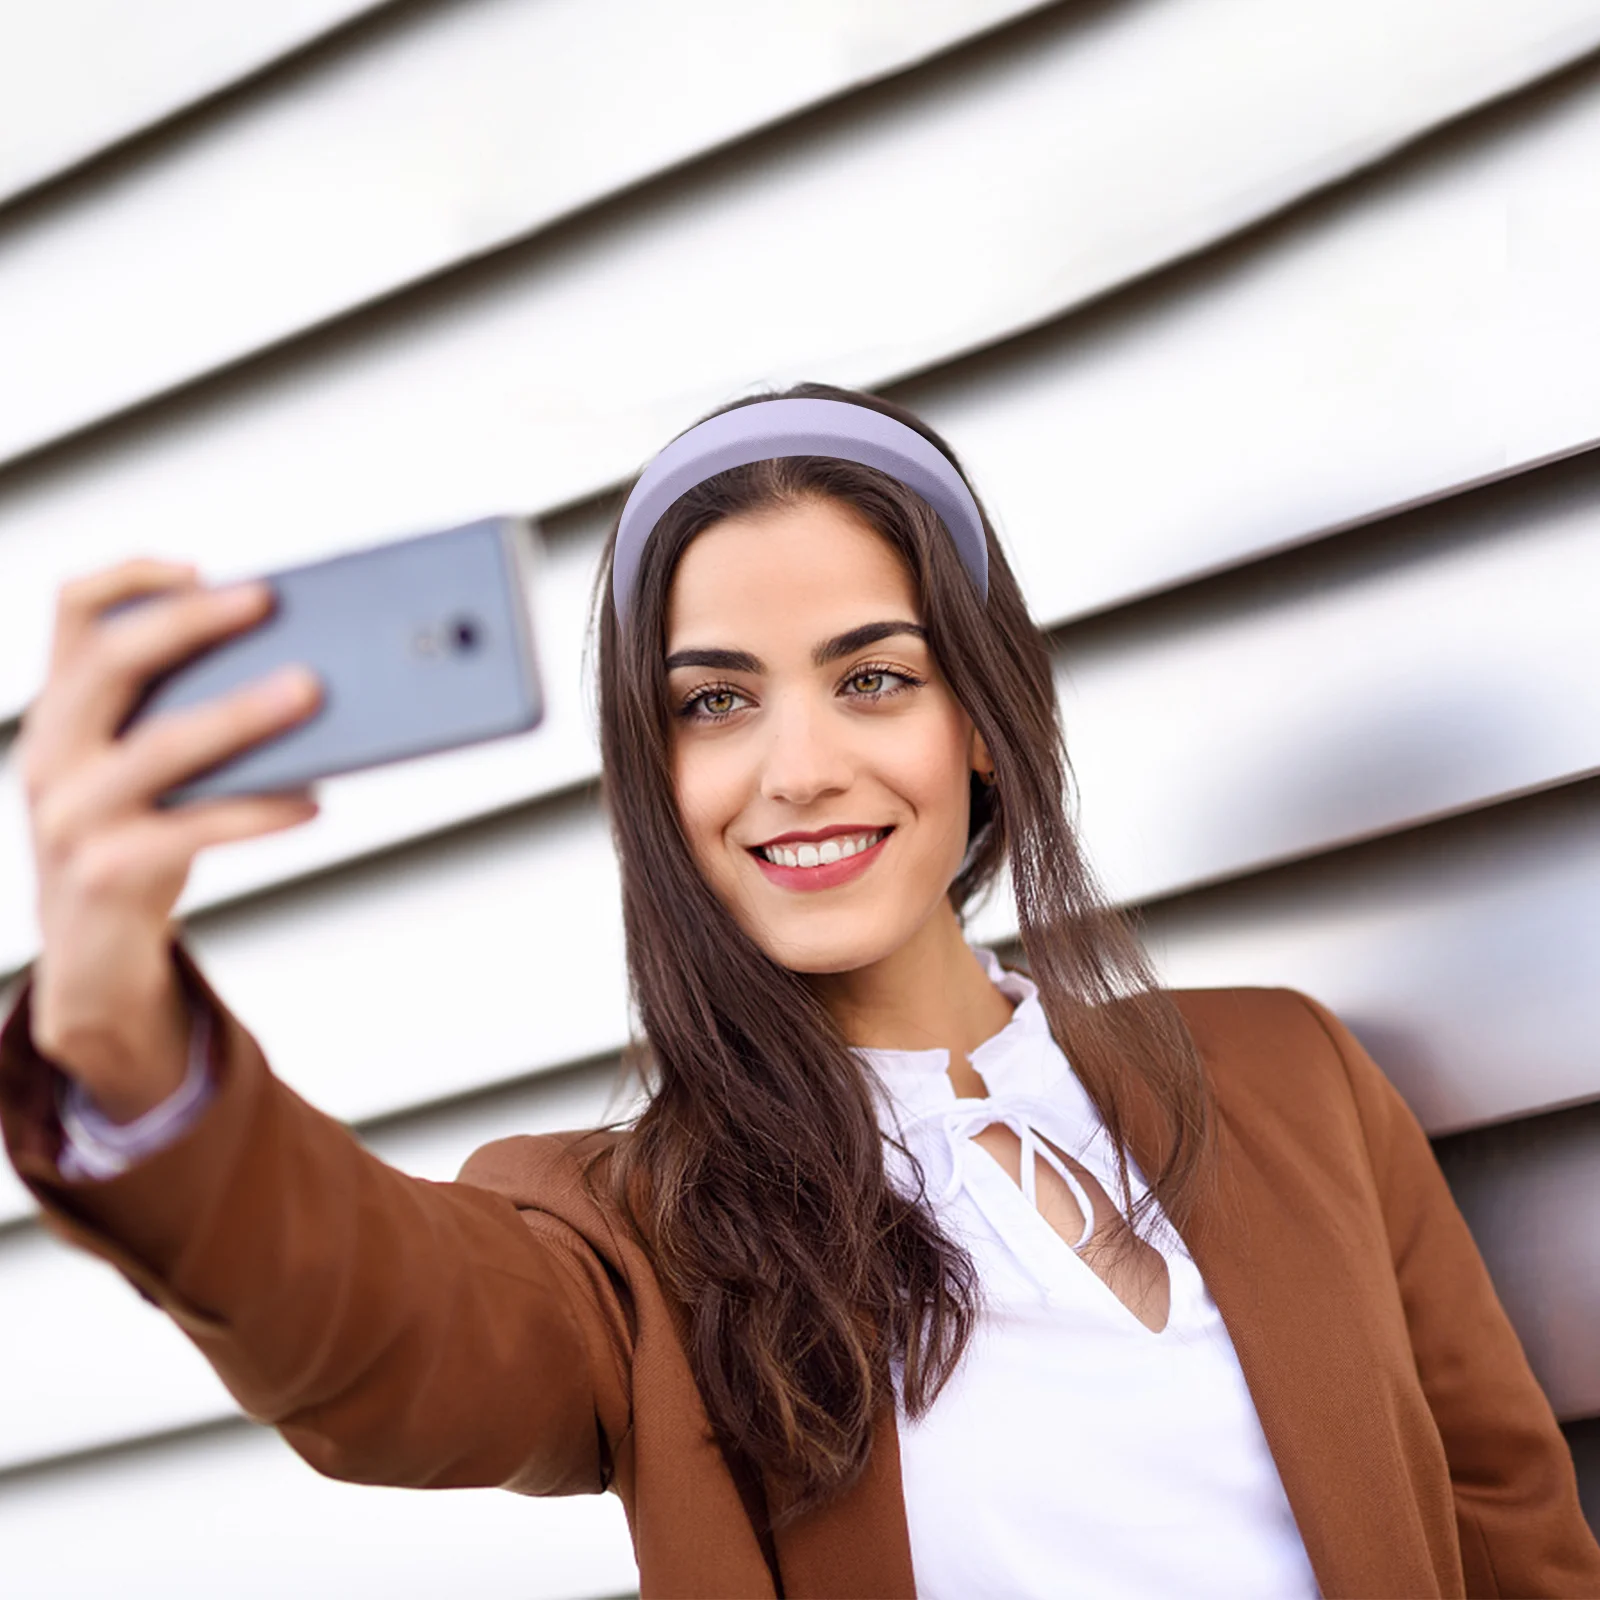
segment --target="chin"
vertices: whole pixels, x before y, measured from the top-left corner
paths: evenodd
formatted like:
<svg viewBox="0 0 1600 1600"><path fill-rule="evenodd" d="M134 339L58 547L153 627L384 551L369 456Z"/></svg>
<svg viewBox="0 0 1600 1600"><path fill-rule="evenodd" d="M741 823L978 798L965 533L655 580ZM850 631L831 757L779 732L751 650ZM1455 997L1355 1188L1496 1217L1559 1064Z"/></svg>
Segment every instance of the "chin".
<svg viewBox="0 0 1600 1600"><path fill-rule="evenodd" d="M778 927L769 923L759 924L753 919L742 919L746 930L770 959L796 973L819 976L855 971L874 965L896 951L910 937L911 929L888 929L872 918L859 916L837 919L840 925L831 927L824 925ZM822 924L835 919L817 919Z"/></svg>

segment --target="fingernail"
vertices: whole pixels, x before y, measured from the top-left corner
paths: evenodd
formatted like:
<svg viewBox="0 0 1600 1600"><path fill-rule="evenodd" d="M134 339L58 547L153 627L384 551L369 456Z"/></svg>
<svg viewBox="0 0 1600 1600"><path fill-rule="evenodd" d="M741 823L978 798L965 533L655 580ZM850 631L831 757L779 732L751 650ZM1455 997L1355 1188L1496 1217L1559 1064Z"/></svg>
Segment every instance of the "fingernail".
<svg viewBox="0 0 1600 1600"><path fill-rule="evenodd" d="M260 606L269 594L267 587L258 581L248 581L224 588L218 593L221 600L231 608L240 611L252 610Z"/></svg>

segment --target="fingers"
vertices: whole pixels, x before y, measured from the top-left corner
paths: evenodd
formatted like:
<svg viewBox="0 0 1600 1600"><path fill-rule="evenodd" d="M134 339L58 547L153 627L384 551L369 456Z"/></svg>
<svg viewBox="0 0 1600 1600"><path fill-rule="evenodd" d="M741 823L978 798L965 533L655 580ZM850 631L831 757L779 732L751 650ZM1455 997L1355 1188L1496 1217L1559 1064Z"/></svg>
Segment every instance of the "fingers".
<svg viewBox="0 0 1600 1600"><path fill-rule="evenodd" d="M30 800L41 792L84 744L70 712L73 680L77 679L80 699L84 692L81 671L75 672L105 610L121 602L170 591L194 590L198 585L198 571L190 564L139 558L68 581L58 591L48 676L44 687L25 712L20 750L23 783Z"/></svg>
<svg viewBox="0 0 1600 1600"><path fill-rule="evenodd" d="M160 563L132 563L120 584L86 580L77 598L63 601L67 616L44 693L36 707L40 736L30 751L31 764L44 779L87 756L114 736L150 679L207 647L264 619L273 605L271 589L258 583L211 591L190 585L109 619L93 605L110 593L126 599L133 578L155 580L174 569Z"/></svg>
<svg viewBox="0 0 1600 1600"><path fill-rule="evenodd" d="M193 803L167 812L140 814L117 832L105 835L126 868L129 880L119 884L103 883L93 886L109 900L120 894L137 896L147 888L135 878L182 881L198 852L216 845L235 843L284 831L316 818L319 808L312 794L306 792L287 795L243 797ZM176 898L176 889L170 889L162 897Z"/></svg>
<svg viewBox="0 0 1600 1600"><path fill-rule="evenodd" d="M288 667L236 692L192 708L151 718L117 741L115 769L105 774L109 802L119 807L146 805L165 791L232 756L307 719L322 702L317 676L304 667Z"/></svg>
<svg viewBox="0 0 1600 1600"><path fill-rule="evenodd" d="M187 710L156 716L101 749L58 782L35 809L35 825L41 848L54 856L99 825L109 823L131 811L147 809L162 793L233 755L304 720L320 705L320 688L314 675L304 668L287 668L239 691Z"/></svg>
<svg viewBox="0 0 1600 1600"><path fill-rule="evenodd" d="M219 801L197 802L164 815L186 860L202 849L220 844L233 843L286 830L314 819L320 809L314 797L309 792L290 795L249 797Z"/></svg>
<svg viewBox="0 0 1600 1600"><path fill-rule="evenodd" d="M246 840L295 827L316 817L319 808L308 792L289 795L252 797L202 802L165 812L137 812L99 829L78 845L56 875L59 885L43 920L48 944L51 925L63 914L77 914L75 950L81 951L91 943L82 932L95 921L121 928L130 907L136 920L164 927L185 882L195 854L212 845ZM85 924L81 912L86 905L97 908L96 918Z"/></svg>
<svg viewBox="0 0 1600 1600"><path fill-rule="evenodd" d="M263 620L272 608L273 596L267 585L254 583L213 590L197 589L150 602L133 611L102 621L82 648L82 670L68 675L67 682L75 691L71 703L89 734L104 737L116 732L151 679L208 647Z"/></svg>
<svg viewBox="0 0 1600 1600"><path fill-rule="evenodd" d="M194 565L139 558L66 582L58 593L54 642L56 653L75 648L103 611L119 603L160 592L197 586L199 577Z"/></svg>

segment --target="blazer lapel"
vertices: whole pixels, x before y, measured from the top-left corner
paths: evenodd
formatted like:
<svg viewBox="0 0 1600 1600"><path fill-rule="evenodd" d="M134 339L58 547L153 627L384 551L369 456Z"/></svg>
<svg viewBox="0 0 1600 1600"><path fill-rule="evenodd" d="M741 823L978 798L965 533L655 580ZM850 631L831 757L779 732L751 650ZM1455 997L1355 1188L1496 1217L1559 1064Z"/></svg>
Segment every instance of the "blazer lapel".
<svg viewBox="0 0 1600 1600"><path fill-rule="evenodd" d="M1291 1137L1245 1093L1228 1094L1233 1072L1215 1074L1219 1100L1219 1184L1181 1233L1230 1337L1323 1596L1436 1596L1441 1592L1396 1426L1396 1387L1414 1383L1415 1373L1402 1317L1395 1332L1385 1240L1365 1234L1347 1202ZM1150 1116L1140 1113L1129 1130L1130 1147L1144 1172L1160 1164ZM1204 1052L1204 1030L1193 1030Z"/></svg>
<svg viewBox="0 0 1600 1600"><path fill-rule="evenodd" d="M789 1600L914 1600L915 1589L901 1481L897 1430L893 1410L882 1411L875 1429L870 1457L861 1477L849 1490L817 1510L776 1531L774 1536L783 1594Z"/></svg>

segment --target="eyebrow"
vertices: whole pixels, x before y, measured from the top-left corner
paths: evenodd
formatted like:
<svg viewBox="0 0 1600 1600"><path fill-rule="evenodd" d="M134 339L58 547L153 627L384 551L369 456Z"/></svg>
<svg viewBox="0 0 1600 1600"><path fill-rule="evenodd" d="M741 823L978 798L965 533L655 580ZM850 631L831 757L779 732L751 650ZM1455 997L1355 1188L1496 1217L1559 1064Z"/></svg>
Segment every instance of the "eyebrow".
<svg viewBox="0 0 1600 1600"><path fill-rule="evenodd" d="M925 641L928 633L921 625L905 620L888 620L866 623L821 643L812 650L813 665L824 666L884 639L898 635L909 635ZM719 648L693 648L671 653L665 663L667 671L683 667L701 667L754 674L765 673L765 664L749 652Z"/></svg>

